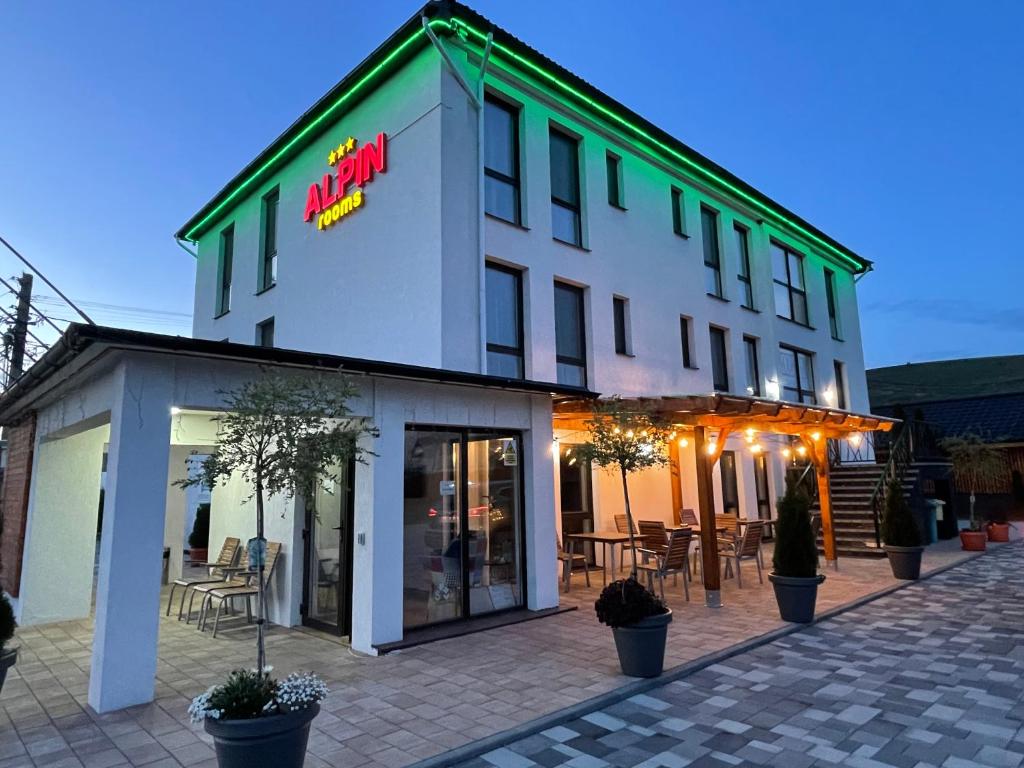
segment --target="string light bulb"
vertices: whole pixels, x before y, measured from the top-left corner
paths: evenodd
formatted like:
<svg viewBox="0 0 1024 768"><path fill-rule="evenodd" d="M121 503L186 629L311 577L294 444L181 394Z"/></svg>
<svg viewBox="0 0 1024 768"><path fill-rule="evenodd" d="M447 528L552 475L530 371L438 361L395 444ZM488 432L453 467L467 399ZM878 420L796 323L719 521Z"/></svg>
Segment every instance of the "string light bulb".
<svg viewBox="0 0 1024 768"><path fill-rule="evenodd" d="M679 447L684 448L688 447L688 439L684 437L679 439L678 443Z"/></svg>
<svg viewBox="0 0 1024 768"><path fill-rule="evenodd" d="M789 459L792 453L791 449L787 447L782 450L782 454L785 458Z"/></svg>
<svg viewBox="0 0 1024 768"><path fill-rule="evenodd" d="M805 446L802 445L797 447L797 453L801 456L805 456L807 452L807 450Z"/></svg>

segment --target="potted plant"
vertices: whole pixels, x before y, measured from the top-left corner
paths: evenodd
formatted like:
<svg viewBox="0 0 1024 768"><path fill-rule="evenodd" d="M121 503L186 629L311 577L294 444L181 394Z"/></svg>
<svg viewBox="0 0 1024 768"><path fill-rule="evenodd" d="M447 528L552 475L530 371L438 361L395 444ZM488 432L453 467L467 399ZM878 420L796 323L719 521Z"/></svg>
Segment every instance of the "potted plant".
<svg viewBox="0 0 1024 768"><path fill-rule="evenodd" d="M208 547L210 523L210 504L201 504L197 507L192 530L188 538L190 559L193 564L204 564L208 562Z"/></svg>
<svg viewBox="0 0 1024 768"><path fill-rule="evenodd" d="M810 518L808 497L790 482L783 497L777 502L777 519L775 529L775 546L773 556L773 572L768 575L774 590L781 618L785 621L801 623L813 622L818 587L825 579L825 575L818 573L818 553Z"/></svg>
<svg viewBox="0 0 1024 768"><path fill-rule="evenodd" d="M941 445L952 461L957 487L969 489L969 518L968 529L959 531L962 547L965 551L985 551L987 535L976 518L975 509L975 490L989 482L1000 479L1006 471L1004 456L975 433L966 433L960 436L950 437L941 441Z"/></svg>
<svg viewBox="0 0 1024 768"><path fill-rule="evenodd" d="M314 674L291 674L281 682L271 679L269 672L235 670L229 674L227 680L193 699L188 711L193 722L203 722L205 730L213 737L218 765L222 768L299 768L303 765L311 722L319 712L319 703L329 694L326 684Z"/></svg>
<svg viewBox="0 0 1024 768"><path fill-rule="evenodd" d="M1009 542L1010 526L1010 522L1004 521L990 520L986 526L988 541L995 542Z"/></svg>
<svg viewBox="0 0 1024 768"><path fill-rule="evenodd" d="M904 495L901 483L894 479L888 486L885 499L885 507L881 522L881 537L894 577L903 580L917 580L920 575L921 560L924 548L921 544L920 532Z"/></svg>
<svg viewBox="0 0 1024 768"><path fill-rule="evenodd" d="M250 565L257 569L256 666L253 672L232 671L225 682L196 698L191 709L215 738L220 768L302 766L309 725L318 712L318 703L326 694L326 688L312 675L290 676L279 684L270 678L265 649L266 602L264 516L264 496L281 494L311 499L318 482L337 479L337 468L353 460L363 462L368 451L360 443L363 437L377 436L377 430L353 414L347 403L358 391L341 374L307 375L264 374L232 391L224 392L224 412L213 419L217 424L217 447L203 460L201 471L175 483L183 487L202 485L210 488L239 476L251 487L256 511L256 537L249 541Z"/></svg>
<svg viewBox="0 0 1024 768"><path fill-rule="evenodd" d="M8 648L7 644L13 637L17 625L15 620L13 608L6 593L0 592L0 690L1 692L9 668L17 662L17 648Z"/></svg>
<svg viewBox="0 0 1024 768"><path fill-rule="evenodd" d="M631 511L627 478L630 473L667 464L666 446L671 433L650 410L642 407L626 407L618 396L595 405L594 415L587 423L589 438L578 450L580 458L609 471L617 471L621 479L632 557L630 576L626 579L614 581L605 588L595 605L598 620L612 628L621 668L624 674L637 677L657 677L663 670L668 626L672 619L672 612L661 600L637 580L637 566L633 519Z"/></svg>

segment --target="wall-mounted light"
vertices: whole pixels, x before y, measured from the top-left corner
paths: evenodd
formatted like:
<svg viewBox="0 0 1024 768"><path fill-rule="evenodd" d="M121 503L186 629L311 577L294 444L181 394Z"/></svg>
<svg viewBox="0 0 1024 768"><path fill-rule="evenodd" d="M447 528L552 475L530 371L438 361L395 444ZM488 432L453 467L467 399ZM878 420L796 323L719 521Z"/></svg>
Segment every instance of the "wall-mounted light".
<svg viewBox="0 0 1024 768"><path fill-rule="evenodd" d="M745 439L747 443L753 443L755 437L757 433L755 429L751 428L747 428L745 431Z"/></svg>
<svg viewBox="0 0 1024 768"><path fill-rule="evenodd" d="M181 408L180 408L176 406L172 406L170 409L170 413L172 416L181 414Z"/></svg>

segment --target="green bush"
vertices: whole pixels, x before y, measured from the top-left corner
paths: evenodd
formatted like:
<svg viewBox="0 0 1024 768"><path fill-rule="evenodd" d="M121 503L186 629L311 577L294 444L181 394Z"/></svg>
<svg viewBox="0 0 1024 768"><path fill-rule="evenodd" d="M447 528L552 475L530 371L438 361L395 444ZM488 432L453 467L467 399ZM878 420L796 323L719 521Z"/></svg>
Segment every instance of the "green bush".
<svg viewBox="0 0 1024 768"><path fill-rule="evenodd" d="M12 639L17 625L14 616L13 608L7 595L0 591L0 652L2 652L7 642Z"/></svg>
<svg viewBox="0 0 1024 768"><path fill-rule="evenodd" d="M225 683L216 687L210 693L208 707L220 711L220 718L225 720L250 719L263 716L270 705L276 708L275 699L277 684L267 673L259 673L254 670L239 670L231 671Z"/></svg>
<svg viewBox="0 0 1024 768"><path fill-rule="evenodd" d="M901 547L915 547L921 545L921 538L919 530L903 493L901 484L894 480L887 486L885 501L885 507L881 522L881 537L884 544Z"/></svg>
<svg viewBox="0 0 1024 768"><path fill-rule="evenodd" d="M200 504L197 509L192 531L189 536L188 541L190 548L201 549L207 549L209 542L210 520L210 504Z"/></svg>
<svg viewBox="0 0 1024 768"><path fill-rule="evenodd" d="M779 576L809 578L817 576L818 556L817 545L814 537L809 510L810 504L808 497L791 483L787 487L785 495L778 500L775 545L773 557L774 573Z"/></svg>

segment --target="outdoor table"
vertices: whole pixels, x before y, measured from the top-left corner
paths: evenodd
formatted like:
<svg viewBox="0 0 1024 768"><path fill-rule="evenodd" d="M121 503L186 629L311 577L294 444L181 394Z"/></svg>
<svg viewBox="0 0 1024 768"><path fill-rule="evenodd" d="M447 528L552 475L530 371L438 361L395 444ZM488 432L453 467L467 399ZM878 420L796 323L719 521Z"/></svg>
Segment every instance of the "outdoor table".
<svg viewBox="0 0 1024 768"><path fill-rule="evenodd" d="M601 543L603 555L602 563L603 583L607 585L607 580L609 560L608 556L610 548L611 573L615 574L615 544L620 545L620 549L624 551L624 545L630 541L630 534L613 531L598 531L563 535L567 541L580 543L580 554L585 557L585 543L589 541L593 544Z"/></svg>

